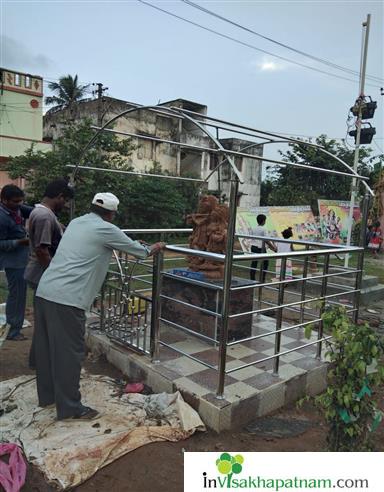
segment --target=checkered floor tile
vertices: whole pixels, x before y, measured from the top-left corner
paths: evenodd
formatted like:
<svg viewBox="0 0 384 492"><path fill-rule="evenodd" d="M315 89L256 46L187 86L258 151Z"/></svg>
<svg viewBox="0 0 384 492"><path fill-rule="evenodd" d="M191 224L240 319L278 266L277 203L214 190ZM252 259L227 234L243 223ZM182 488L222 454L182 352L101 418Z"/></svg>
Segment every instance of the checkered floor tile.
<svg viewBox="0 0 384 492"><path fill-rule="evenodd" d="M275 335L270 335L232 345L227 348L226 369L232 371L225 377L225 396L228 402L238 399L244 398L289 379L321 364L316 358L316 344L301 348L300 347L316 340L317 333L313 332L310 339L305 338L303 329L294 328L283 332L281 339L280 353L289 352L279 358L279 374L273 374L273 360L264 360L274 354L275 346ZM218 383L218 371L200 363L196 360L217 368L219 363L219 348L212 343L205 341L169 326L161 326L160 339L171 347L161 347L160 354L160 362L157 368L158 372L169 371L175 384L180 386L199 396L209 400L215 394ZM252 336L262 335L275 330L275 319L260 315L253 318ZM283 328L290 326L284 322ZM171 349L181 350L183 354Z"/></svg>

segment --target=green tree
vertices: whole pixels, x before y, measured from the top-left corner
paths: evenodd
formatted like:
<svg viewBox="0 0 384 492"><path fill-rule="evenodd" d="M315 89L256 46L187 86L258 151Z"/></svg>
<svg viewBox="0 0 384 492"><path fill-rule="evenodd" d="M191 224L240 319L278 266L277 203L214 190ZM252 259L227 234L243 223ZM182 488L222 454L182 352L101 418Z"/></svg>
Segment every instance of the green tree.
<svg viewBox="0 0 384 492"><path fill-rule="evenodd" d="M50 82L47 87L55 94L52 96L47 96L44 102L48 105L54 105L53 109L57 110L67 108L72 109L73 105L84 97L90 85L79 85L78 80L78 75L73 76L69 75L60 77L59 82Z"/></svg>
<svg viewBox="0 0 384 492"><path fill-rule="evenodd" d="M193 183L157 178L126 175L115 173L80 169L76 176L75 195L75 212L77 216L87 212L94 194L101 191L113 192L120 200L119 212L116 218L117 225L127 228L168 228L179 227L184 224L184 216L196 207L197 199L197 186ZM84 120L69 126L65 129L62 137L55 141L54 150L47 152L36 152L32 146L24 155L11 159L8 165L8 172L12 178L25 177L27 185L26 190L29 203L36 203L41 200L46 184L53 179L69 175L74 170L65 166L78 163L82 155L82 151L94 134L90 120ZM88 149L83 157L82 162L91 167L116 169L133 171L132 162L130 156L135 147L130 139L120 139L111 133L101 133L93 145ZM158 164L154 163L153 169L147 171L164 174Z"/></svg>
<svg viewBox="0 0 384 492"><path fill-rule="evenodd" d="M268 186L264 185L265 205L311 205L313 210L317 212L317 202L319 198L339 200L349 200L352 179L343 176L330 174L320 174L319 172L296 168L291 166L285 166L274 170L273 176L269 180ZM286 152L281 152L282 160L288 163L300 163L321 168L349 172L342 165L328 156L317 148L298 143L292 143ZM327 139L326 135L322 135L316 139L316 143L341 159L353 168L354 151L331 139ZM360 151L360 162L358 170L361 175L370 176L373 171L373 164L370 159L372 152L370 148L362 147Z"/></svg>

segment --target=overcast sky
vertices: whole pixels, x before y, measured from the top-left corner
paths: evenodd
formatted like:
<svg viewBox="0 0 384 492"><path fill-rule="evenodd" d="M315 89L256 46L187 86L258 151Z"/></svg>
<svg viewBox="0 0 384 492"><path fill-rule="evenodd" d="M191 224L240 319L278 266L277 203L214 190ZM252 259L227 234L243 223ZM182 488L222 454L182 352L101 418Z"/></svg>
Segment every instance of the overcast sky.
<svg viewBox="0 0 384 492"><path fill-rule="evenodd" d="M64 74L78 74L82 83L100 82L109 87L109 96L143 104L152 104L178 98L183 98L206 104L209 114L262 129L298 135L313 136L325 133L331 137L344 138L347 113L358 93L358 78L326 66L272 43L204 13L180 1L164 1L148 0L154 5L260 49L355 81L342 80L282 60L200 29L136 1L105 2L85 1L1 1L1 33L2 37L1 62L2 67L34 73L53 80ZM359 71L362 24L368 13L372 14L367 71L369 75L384 78L383 71L383 2L361 1L306 1L302 2L280 1L207 1L195 0L198 4L246 27L287 45L353 70ZM366 93L378 101L379 109L374 120L377 131L375 149L383 148L383 98L379 88L384 82L367 81Z"/></svg>

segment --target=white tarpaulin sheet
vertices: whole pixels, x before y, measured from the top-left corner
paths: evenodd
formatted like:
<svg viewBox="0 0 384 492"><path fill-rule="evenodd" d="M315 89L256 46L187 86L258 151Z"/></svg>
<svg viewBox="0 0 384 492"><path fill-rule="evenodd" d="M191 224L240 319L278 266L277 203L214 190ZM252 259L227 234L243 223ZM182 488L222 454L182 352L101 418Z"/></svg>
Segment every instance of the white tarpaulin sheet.
<svg viewBox="0 0 384 492"><path fill-rule="evenodd" d="M55 407L43 408L37 407L37 399L35 378L23 376L2 382L0 388L1 406L5 412L0 418L1 440L22 444L27 460L42 470L48 480L56 481L63 489L77 485L88 479L98 470L130 451L151 442L160 441L178 441L187 438L197 430L205 430L204 425L199 416L189 405L184 402L179 392L172 394L165 393L148 395L135 394L115 396L117 388L112 379L108 377L83 374L81 380L81 390L83 403L99 410L100 416L92 421L70 419L57 422Z"/></svg>

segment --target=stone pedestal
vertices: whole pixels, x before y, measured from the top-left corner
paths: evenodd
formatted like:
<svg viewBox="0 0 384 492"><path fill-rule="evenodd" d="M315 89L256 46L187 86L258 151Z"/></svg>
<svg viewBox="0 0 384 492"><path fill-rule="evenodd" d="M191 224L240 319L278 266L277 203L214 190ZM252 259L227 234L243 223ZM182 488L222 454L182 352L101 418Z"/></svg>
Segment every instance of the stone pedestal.
<svg viewBox="0 0 384 492"><path fill-rule="evenodd" d="M205 281L211 285L207 286L196 285L184 278L168 277L164 276L162 291L165 296L215 312L221 312L223 291L218 288L224 283L220 280ZM193 331L219 341L221 330L221 319L212 315L174 301L162 299L161 308L161 317L185 327ZM231 292L229 314L253 311L253 288ZM229 320L228 341L243 339L251 335L252 329L252 315L247 315ZM244 279L235 277L232 281L232 287L243 285L248 285L254 283Z"/></svg>

